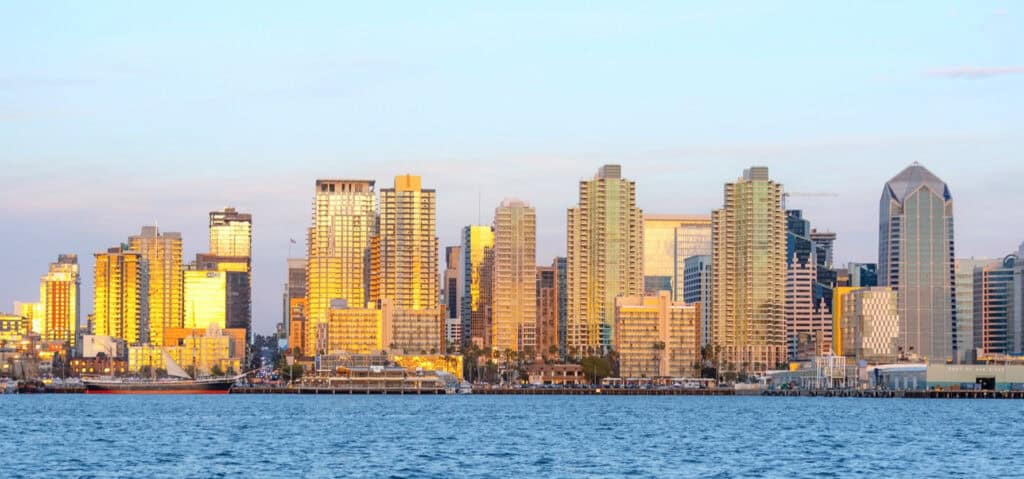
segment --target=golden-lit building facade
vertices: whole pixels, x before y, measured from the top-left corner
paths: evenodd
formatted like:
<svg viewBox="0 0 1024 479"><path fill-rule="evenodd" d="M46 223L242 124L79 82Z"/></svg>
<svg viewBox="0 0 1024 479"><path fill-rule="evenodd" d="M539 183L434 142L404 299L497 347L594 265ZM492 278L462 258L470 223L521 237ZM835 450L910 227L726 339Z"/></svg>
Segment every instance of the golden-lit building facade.
<svg viewBox="0 0 1024 479"><path fill-rule="evenodd" d="M624 378L685 377L698 377L701 357L701 318L699 305L673 302L669 291L662 291L655 295L618 297L616 301L616 324L615 349L619 355L620 376Z"/></svg>
<svg viewBox="0 0 1024 479"><path fill-rule="evenodd" d="M149 337L147 328L148 308L148 276L147 265L141 254L121 246L108 249L105 253L95 253L93 311L91 329L92 334L112 337L124 340L129 344L146 343Z"/></svg>
<svg viewBox="0 0 1024 479"><path fill-rule="evenodd" d="M644 214L643 219L643 239L644 289L646 294L653 294L663 290L672 291L673 300L682 301L686 258L693 256L711 255L711 218L707 215L660 215Z"/></svg>
<svg viewBox="0 0 1024 479"><path fill-rule="evenodd" d="M183 327L205 329L212 325L222 329L227 327L227 273L219 271L187 270L183 272L184 278L184 290L185 298Z"/></svg>
<svg viewBox="0 0 1024 479"><path fill-rule="evenodd" d="M862 288L860 287L839 286L833 289L833 305L832 309L833 315L833 333L832 342L833 353L838 356L845 355L842 323L845 313L844 309L845 301L845 296Z"/></svg>
<svg viewBox="0 0 1024 479"><path fill-rule="evenodd" d="M389 358L397 365L404 368L410 373L414 373L418 371L443 371L452 375L461 381L463 378L463 356L459 355L394 355Z"/></svg>
<svg viewBox="0 0 1024 479"><path fill-rule="evenodd" d="M377 308L372 303L361 307L351 308L343 301L336 301L334 307L331 308L326 351L332 354L343 352L355 354L365 354L378 353L386 349L385 321L382 315L382 310Z"/></svg>
<svg viewBox="0 0 1024 479"><path fill-rule="evenodd" d="M29 321L30 332L43 336L45 329L45 308L43 303L39 302L24 302L16 301L14 304L14 313L25 318Z"/></svg>
<svg viewBox="0 0 1024 479"><path fill-rule="evenodd" d="M143 226L140 235L129 236L129 248L141 255L148 265L149 325L149 342L156 345L163 345L163 332L165 328L182 327L184 318L183 309L182 238L180 233L174 232L161 233L156 226Z"/></svg>
<svg viewBox="0 0 1024 479"><path fill-rule="evenodd" d="M725 185L723 208L715 210L712 215L712 341L718 349L723 371L763 371L784 363L787 355L786 328L784 309L786 276L786 216L782 206L782 185L771 180L766 167L753 167L746 170L741 178Z"/></svg>
<svg viewBox="0 0 1024 479"><path fill-rule="evenodd" d="M391 316L385 311L385 319L390 318L390 344L395 350L413 353L444 351L444 322L439 305L439 284L438 239L436 235L436 192L432 189L423 189L420 176L411 175L395 176L394 187L381 189L381 198L378 242L379 254L379 268L377 276L382 309L393 308Z"/></svg>
<svg viewBox="0 0 1024 479"><path fill-rule="evenodd" d="M217 211L209 212L209 253L214 256L237 257L251 258L252 228L252 215L238 212L232 207Z"/></svg>
<svg viewBox="0 0 1024 479"><path fill-rule="evenodd" d="M461 293L460 319L462 326L462 341L464 347L474 342L482 344L486 335L486 327L489 302L482 298L486 288L482 288L484 281L485 256L494 244L494 231L491 226L479 225L469 225L462 228L462 243L460 248L462 257L461 273L460 277L462 294Z"/></svg>
<svg viewBox="0 0 1024 479"><path fill-rule="evenodd" d="M606 351L612 346L614 334L615 297L639 295L643 293L643 228L642 211L637 207L635 182L622 177L620 165L603 165L592 180L582 180L579 184L579 205L567 211L567 346L570 354L578 356Z"/></svg>
<svg viewBox="0 0 1024 479"><path fill-rule="evenodd" d="M491 293L490 346L498 350L536 351L536 210L523 201L510 199L503 202L495 209L492 286Z"/></svg>
<svg viewBox="0 0 1024 479"><path fill-rule="evenodd" d="M305 290L306 306L304 343L300 349L308 356L316 355L317 335L319 330L328 325L330 319L331 301L341 299L349 304L362 305L370 301L371 257L371 240L377 233L377 201L374 180L333 180L321 179L316 181L313 205L313 224L308 231L307 284Z"/></svg>
<svg viewBox="0 0 1024 479"><path fill-rule="evenodd" d="M536 287L537 291L536 312L536 355L547 358L556 359L560 357L559 318L559 303L558 272L556 266L538 266L536 274Z"/></svg>
<svg viewBox="0 0 1024 479"><path fill-rule="evenodd" d="M76 254L63 254L58 256L57 262L51 263L47 274L41 278L40 287L40 300L44 315L42 339L52 341L66 341L70 346L74 346L79 325L80 317L80 299L79 295L80 285L79 267Z"/></svg>
<svg viewBox="0 0 1024 479"><path fill-rule="evenodd" d="M30 332L31 320L23 316L16 314L6 314L0 313L0 341L18 341L27 336Z"/></svg>

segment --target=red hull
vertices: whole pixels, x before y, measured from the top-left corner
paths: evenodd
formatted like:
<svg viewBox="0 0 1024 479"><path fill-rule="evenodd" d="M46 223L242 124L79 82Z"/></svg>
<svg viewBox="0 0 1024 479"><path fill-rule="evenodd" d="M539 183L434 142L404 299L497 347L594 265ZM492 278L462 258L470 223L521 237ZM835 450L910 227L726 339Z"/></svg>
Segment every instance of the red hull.
<svg viewBox="0 0 1024 479"><path fill-rule="evenodd" d="M87 389L84 393L89 394L107 395L111 394L122 395L175 395L196 394L211 395L228 394L228 390L195 389L171 390L114 390L110 389L104 390L91 390Z"/></svg>

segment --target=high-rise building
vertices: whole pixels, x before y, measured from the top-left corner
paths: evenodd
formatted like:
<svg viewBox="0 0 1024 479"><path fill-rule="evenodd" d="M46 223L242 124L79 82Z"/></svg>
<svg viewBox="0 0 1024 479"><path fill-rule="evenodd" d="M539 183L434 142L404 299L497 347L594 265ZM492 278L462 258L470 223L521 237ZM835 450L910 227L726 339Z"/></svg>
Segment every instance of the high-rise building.
<svg viewBox="0 0 1024 479"><path fill-rule="evenodd" d="M413 352L444 350L444 323L439 306L438 243L436 233L436 192L432 189L423 189L420 176L402 175L395 178L394 187L382 189L379 236L379 274L377 278L381 299L391 299L394 308L392 341L395 349Z"/></svg>
<svg viewBox="0 0 1024 479"><path fill-rule="evenodd" d="M163 329L182 327L183 321L182 238L180 232L160 232L156 226L143 226L140 235L129 236L129 249L139 253L148 266L148 282L149 332L148 341L156 346L163 345Z"/></svg>
<svg viewBox="0 0 1024 479"><path fill-rule="evenodd" d="M557 266L538 266L536 273L536 286L537 290L536 311L536 334L537 340L536 351L538 356L554 359L558 359L560 350L559 341L559 291L557 279Z"/></svg>
<svg viewBox="0 0 1024 479"><path fill-rule="evenodd" d="M956 317L964 320L958 322L956 334L956 343L964 347L958 347L956 362L967 365L974 362L976 357L974 330L974 293L975 269L999 261L994 259L982 258L960 258L954 260L955 270L954 282Z"/></svg>
<svg viewBox="0 0 1024 479"><path fill-rule="evenodd" d="M250 291L248 273L243 272L204 270L192 267L183 271L185 300L184 328L197 329L206 329L215 324L218 329L242 329L246 331L247 342L252 340L251 328Z"/></svg>
<svg viewBox="0 0 1024 479"><path fill-rule="evenodd" d="M878 285L878 271L877 264L873 263L854 263L852 262L848 264L849 284L846 286L857 287L872 287Z"/></svg>
<svg viewBox="0 0 1024 479"><path fill-rule="evenodd" d="M656 295L620 297L616 299L616 334L614 340L614 349L619 353L620 374L623 378L698 377L701 357L700 305L671 301L671 292L661 291Z"/></svg>
<svg viewBox="0 0 1024 479"><path fill-rule="evenodd" d="M795 261L786 268L785 305L784 309L789 359L794 360L811 360L815 356L825 355L832 351L832 343L833 329L831 308L825 306L823 298L815 302L814 292L817 281L817 263L813 260L805 262ZM799 345L814 342L814 347L809 350ZM810 354L810 358L801 354ZM820 336L821 342L816 342Z"/></svg>
<svg viewBox="0 0 1024 479"><path fill-rule="evenodd" d="M536 350L536 214L534 208L521 200L506 199L495 209L494 224L494 255L490 331L490 344L494 349L518 351Z"/></svg>
<svg viewBox="0 0 1024 479"><path fill-rule="evenodd" d="M684 261L684 273L682 302L689 304L700 304L701 318L701 330L702 334L701 343L702 347L711 342L711 319L712 275L711 254L687 257Z"/></svg>
<svg viewBox="0 0 1024 479"><path fill-rule="evenodd" d="M933 362L944 362L954 359L960 346L955 343L957 326L955 312L953 284L955 280L953 201L948 185L916 162L885 183L880 202L879 253L879 285L891 287L898 292L901 333L900 343L904 350Z"/></svg>
<svg viewBox="0 0 1024 479"><path fill-rule="evenodd" d="M1013 323L1014 275L1018 256L1011 254L1000 260L983 265L976 266L974 270L973 293L973 346L979 355L1001 355L1017 353L1014 349L1014 330ZM958 325L968 322L968 318L959 317Z"/></svg>
<svg viewBox="0 0 1024 479"><path fill-rule="evenodd" d="M228 207L218 211L209 212L209 253L214 256L237 257L251 258L252 230L252 215L238 212L233 208Z"/></svg>
<svg viewBox="0 0 1024 479"><path fill-rule="evenodd" d="M80 280L77 254L60 254L56 262L49 265L48 273L40 279L40 302L42 306L44 316L42 336L43 340L60 341L66 341L71 346L75 345L80 319L80 300L79 296Z"/></svg>
<svg viewBox="0 0 1024 479"><path fill-rule="evenodd" d="M870 287L852 290L841 295L843 303L842 312L841 336L843 343L842 352L849 357L874 363L884 363L896 361L902 352L898 343L900 322L897 307L897 294L889 287Z"/></svg>
<svg viewBox="0 0 1024 479"><path fill-rule="evenodd" d="M382 309L369 305L365 307L350 307L345 300L336 300L331 305L328 337L326 350L332 353L345 352L356 354L369 354L379 352L387 348L387 340L385 329L386 324Z"/></svg>
<svg viewBox="0 0 1024 479"><path fill-rule="evenodd" d="M567 211L567 281L568 285L567 312L567 344L570 354L579 356L604 352L612 347L614 335L615 297L641 295L643 291L643 212L637 207L635 182L622 177L620 165L603 165L592 180L579 181L579 205Z"/></svg>
<svg viewBox="0 0 1024 479"><path fill-rule="evenodd" d="M695 215L658 215L644 214L643 219L643 235L644 289L647 294L653 294L664 289L671 292L674 301L681 297L684 265L685 259L691 256L710 254L711 242L711 224L709 216Z"/></svg>
<svg viewBox="0 0 1024 479"><path fill-rule="evenodd" d="M481 300L482 293L484 261L487 251L494 247L494 232L492 226L470 225L462 228L462 243L460 248L462 257L462 263L460 277L461 292L460 315L463 347L467 347L475 342L481 345L485 342L488 304Z"/></svg>
<svg viewBox="0 0 1024 479"><path fill-rule="evenodd" d="M14 301L14 313L19 316L26 318L29 326L28 331L41 336L45 334L45 305L40 302L28 302Z"/></svg>
<svg viewBox="0 0 1024 479"><path fill-rule="evenodd" d="M1022 243L1018 250L1017 256L1018 260L1015 265L1014 270L1013 301L1014 306L1011 327L1011 340L1010 349L1016 354L1024 354L1024 243Z"/></svg>
<svg viewBox="0 0 1024 479"><path fill-rule="evenodd" d="M461 347L462 341L462 326L460 318L462 293L460 286L460 280L463 260L461 246L448 246L445 251L446 266L442 280L441 300L445 307L445 334L447 343Z"/></svg>
<svg viewBox="0 0 1024 479"><path fill-rule="evenodd" d="M555 257L552 263L552 267L556 270L556 285L558 297L558 339L559 353L560 357L564 359L567 354L567 347L568 315L567 311L568 297L568 269L566 257Z"/></svg>
<svg viewBox="0 0 1024 479"><path fill-rule="evenodd" d="M784 362L786 357L786 331L784 309L786 266L786 215L782 207L782 185L771 180L766 167L751 167L735 182L725 184L724 207L714 211L712 217L712 341L720 352L720 360L725 370L748 371L762 371Z"/></svg>
<svg viewBox="0 0 1024 479"><path fill-rule="evenodd" d="M370 298L371 270L372 266L371 251L372 238L377 234L377 200L374 180L340 180L320 179L316 181L313 205L313 223L308 232L308 252L306 270L305 307L304 321L305 337L301 349L306 356L314 356L320 351L316 349L318 332L330 322L330 307L333 300L345 300L347 304L364 305L375 298ZM297 298L290 295L290 301Z"/></svg>
<svg viewBox="0 0 1024 479"><path fill-rule="evenodd" d="M150 296L148 290L150 283L148 275L148 265L141 253L129 250L125 244L94 255L95 259L94 280L94 311L90 328L93 335L109 336L124 340L130 344L144 343L148 341L149 333L147 321L149 317L148 304Z"/></svg>
<svg viewBox="0 0 1024 479"><path fill-rule="evenodd" d="M287 281L284 285L283 304L283 316L282 320L288 339L288 348L305 351L303 346L305 339L304 318L306 303L306 289L307 285L306 270L308 261L304 258L288 258L286 262L287 266Z"/></svg>

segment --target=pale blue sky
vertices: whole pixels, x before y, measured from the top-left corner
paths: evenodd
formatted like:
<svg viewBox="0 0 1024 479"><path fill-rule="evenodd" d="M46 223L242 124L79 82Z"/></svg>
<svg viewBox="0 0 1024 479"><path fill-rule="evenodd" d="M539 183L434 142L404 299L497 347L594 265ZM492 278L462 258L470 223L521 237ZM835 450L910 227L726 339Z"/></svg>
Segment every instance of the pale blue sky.
<svg viewBox="0 0 1024 479"><path fill-rule="evenodd" d="M876 260L877 203L883 183L912 161L920 161L950 184L956 201L958 256L999 256L1014 250L1024 237L1024 121L1024 8L1014 2L652 2L634 5L594 2L520 2L514 6L471 6L467 3L415 2L372 7L360 2L297 3L221 2L0 2L0 225L0 312L14 300L37 300L38 278L59 252L76 252L83 258L83 310L91 312L92 256L156 220L164 230L183 232L187 257L206 249L206 212L229 204L255 214L254 313L257 331L266 333L280 317L280 292L289 237L301 241L310 218L312 187L316 177L369 177L388 187L394 175L411 171L438 190L438 232L442 245L456 244L460 226L489 218L503 196L521 197L539 208L539 263L564 253L565 209L575 202L577 179L591 176L602 163L622 163L625 175L637 181L640 207L651 213L705 213L720 205L722 185L753 164L763 164L791 191L837 193L835 198L791 198L790 207L802 207L815 227L839 232L838 260Z"/></svg>

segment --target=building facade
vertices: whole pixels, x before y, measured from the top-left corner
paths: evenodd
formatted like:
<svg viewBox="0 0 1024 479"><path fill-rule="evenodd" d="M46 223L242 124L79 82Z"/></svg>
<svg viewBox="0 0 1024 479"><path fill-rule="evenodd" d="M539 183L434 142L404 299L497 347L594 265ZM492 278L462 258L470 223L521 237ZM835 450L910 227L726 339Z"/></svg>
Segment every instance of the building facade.
<svg viewBox="0 0 1024 479"><path fill-rule="evenodd" d="M700 306L696 304L687 304L671 301L671 292L663 291L656 295L620 297L616 299L616 323L615 350L619 353L620 376L624 378L683 377L699 377L701 355Z"/></svg>
<svg viewBox="0 0 1024 479"><path fill-rule="evenodd" d="M476 225L470 225L463 228L461 249L462 263L460 278L461 291L460 312L460 319L462 326L462 333L463 348L475 343L481 345L485 342L487 318L489 303L481 298L484 288L484 262L486 254L494 245L494 232L492 226Z"/></svg>
<svg viewBox="0 0 1024 479"><path fill-rule="evenodd" d="M537 291L536 302L536 350L537 356L556 360L560 358L559 331L559 291L557 279L557 268L553 266L541 266L536 268L536 287Z"/></svg>
<svg viewBox="0 0 1024 479"><path fill-rule="evenodd" d="M129 344L145 343L149 341L148 318L148 303L150 296L148 292L149 281L146 261L139 252L131 251L123 245L94 255L95 259L92 322L90 328L92 334L117 338L125 341Z"/></svg>
<svg viewBox="0 0 1024 479"><path fill-rule="evenodd" d="M965 345L965 347L958 347L956 362L963 364L974 362L977 356L975 347L974 324L975 320L974 311L974 294L975 272L976 268L999 262L998 260L983 258L959 258L954 261L955 266L954 287L955 295L956 317L966 319L959 322L956 333L956 340L958 345Z"/></svg>
<svg viewBox="0 0 1024 479"><path fill-rule="evenodd" d="M645 294L654 294L661 290L672 291L673 300L681 299L684 264L687 257L698 255L709 255L711 246L711 224L709 216L695 215L657 215L645 214L643 218L644 226L643 236L644 240L643 253Z"/></svg>
<svg viewBox="0 0 1024 479"><path fill-rule="evenodd" d="M682 302L689 304L700 304L701 318L701 328L702 334L701 345L705 346L711 342L711 319L712 275L711 254L705 255L691 256L685 259L684 265Z"/></svg>
<svg viewBox="0 0 1024 479"><path fill-rule="evenodd" d="M374 181L345 179L337 180L321 179L316 181L313 205L313 225L308 229L304 321L305 337L301 349L307 357L319 353L317 338L318 332L330 322L331 301L340 299L354 305L363 305L372 300L370 296L371 270L371 240L377 233L377 200Z"/></svg>
<svg viewBox="0 0 1024 479"><path fill-rule="evenodd" d="M827 355L832 352L833 329L831 308L825 306L823 298L816 301L814 293L817 282L817 263L813 260L802 263L796 260L788 266L786 271L785 304L784 309L789 360L811 360L815 356ZM801 349L800 345L813 341L814 347Z"/></svg>
<svg viewBox="0 0 1024 479"><path fill-rule="evenodd" d="M446 266L442 280L441 300L445 307L445 334L447 343L451 345L461 347L462 341L462 326L460 318L462 291L460 287L460 280L462 260L462 246L450 246L445 249Z"/></svg>
<svg viewBox="0 0 1024 479"><path fill-rule="evenodd" d="M974 271L972 312L973 316L973 346L979 355L1004 355L1021 353L1013 347L1015 342L1013 321L1014 309L1014 277L1016 266L1019 261L1017 255L1008 255L1005 259L974 267ZM968 318L959 316L958 325L966 323Z"/></svg>
<svg viewBox="0 0 1024 479"><path fill-rule="evenodd" d="M156 226L143 226L140 235L129 236L129 247L131 251L138 252L147 265L148 270L148 342L158 346L163 344L163 329L182 327L184 316L183 312L182 239L181 234L176 232L160 232Z"/></svg>
<svg viewBox="0 0 1024 479"><path fill-rule="evenodd" d="M217 256L251 258L252 230L252 215L247 213L241 213L229 207L218 211L209 212L209 254Z"/></svg>
<svg viewBox="0 0 1024 479"><path fill-rule="evenodd" d="M885 184L880 201L879 250L879 285L891 287L898 292L901 337L900 342L903 347L930 362L944 362L954 360L961 346L956 344L957 322L954 300L955 270L953 200L949 187L939 178L919 164L915 162Z"/></svg>
<svg viewBox="0 0 1024 479"><path fill-rule="evenodd" d="M887 287L870 287L853 290L842 295L842 336L843 346L842 351L845 356L875 364L895 362L904 353L899 344L901 322L899 318L897 292Z"/></svg>
<svg viewBox="0 0 1024 479"><path fill-rule="evenodd" d="M592 180L579 181L579 205L567 211L567 345L572 355L598 354L612 347L614 336L615 298L619 296L635 296L643 293L643 216L636 204L636 187L633 181L623 178L620 165L603 165Z"/></svg>
<svg viewBox="0 0 1024 479"><path fill-rule="evenodd" d="M506 199L496 208L494 217L493 280L491 304L490 345L497 350L525 351L530 350L536 352L536 305L537 301L536 278L536 210L523 201Z"/></svg>
<svg viewBox="0 0 1024 479"><path fill-rule="evenodd" d="M43 307L44 320L41 335L43 340L54 341L66 341L72 348L75 344L80 322L80 280L77 254L61 254L55 263L50 263L48 273L40 279L40 302Z"/></svg>
<svg viewBox="0 0 1024 479"><path fill-rule="evenodd" d="M764 371L785 361L787 351L784 307L786 267L786 216L782 206L782 185L770 180L768 169L763 167L751 167L735 183L726 183L723 208L714 211L712 217L712 341L718 349L721 363L725 370L744 371Z"/></svg>

